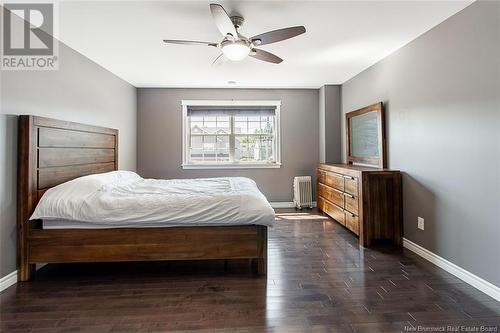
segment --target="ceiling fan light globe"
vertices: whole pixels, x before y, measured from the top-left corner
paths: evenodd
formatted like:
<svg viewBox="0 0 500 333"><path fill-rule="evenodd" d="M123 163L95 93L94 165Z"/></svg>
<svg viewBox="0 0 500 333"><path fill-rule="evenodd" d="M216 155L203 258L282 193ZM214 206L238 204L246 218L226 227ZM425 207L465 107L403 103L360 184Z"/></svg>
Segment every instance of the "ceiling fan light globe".
<svg viewBox="0 0 500 333"><path fill-rule="evenodd" d="M230 60L235 61L240 61L247 57L249 54L251 50L249 46L247 44L243 43L233 42L235 43L227 43L223 45L222 46L222 51L226 57Z"/></svg>

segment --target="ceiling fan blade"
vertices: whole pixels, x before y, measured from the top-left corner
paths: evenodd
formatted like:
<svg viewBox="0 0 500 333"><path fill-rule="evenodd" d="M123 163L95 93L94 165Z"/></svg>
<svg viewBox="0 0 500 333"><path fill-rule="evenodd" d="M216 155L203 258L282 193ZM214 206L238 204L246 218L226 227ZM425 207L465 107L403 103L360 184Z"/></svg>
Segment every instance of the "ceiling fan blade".
<svg viewBox="0 0 500 333"><path fill-rule="evenodd" d="M273 54L263 50L258 49L254 49L250 54L251 57L264 61L277 64L282 63L283 59Z"/></svg>
<svg viewBox="0 0 500 333"><path fill-rule="evenodd" d="M219 66L224 64L228 62L228 59L225 57L223 53L222 53L212 62L212 66Z"/></svg>
<svg viewBox="0 0 500 333"><path fill-rule="evenodd" d="M230 33L233 37L238 38L238 35L236 29L233 24L229 16L225 10L221 5L217 4L210 4L210 8L213 18L218 29L224 37L225 36Z"/></svg>
<svg viewBox="0 0 500 333"><path fill-rule="evenodd" d="M285 28L264 33L258 35L251 38L255 45L264 45L277 42L291 38L297 36L306 32L305 26L296 26L294 27Z"/></svg>
<svg viewBox="0 0 500 333"><path fill-rule="evenodd" d="M217 43L200 41L182 40L170 40L164 39L166 40L162 40L166 43L172 44L187 45L203 45L217 47L218 45Z"/></svg>

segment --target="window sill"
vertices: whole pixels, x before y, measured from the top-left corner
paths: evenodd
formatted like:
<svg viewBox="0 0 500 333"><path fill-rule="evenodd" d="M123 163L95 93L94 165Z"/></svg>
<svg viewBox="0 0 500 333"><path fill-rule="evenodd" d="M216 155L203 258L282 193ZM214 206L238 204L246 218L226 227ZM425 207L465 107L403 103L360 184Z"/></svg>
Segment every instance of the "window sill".
<svg viewBox="0 0 500 333"><path fill-rule="evenodd" d="M214 169L276 169L281 167L281 163L275 163L273 164L235 164L221 165L199 164L188 164L182 165L182 169L190 170L193 169L207 169L205 170Z"/></svg>

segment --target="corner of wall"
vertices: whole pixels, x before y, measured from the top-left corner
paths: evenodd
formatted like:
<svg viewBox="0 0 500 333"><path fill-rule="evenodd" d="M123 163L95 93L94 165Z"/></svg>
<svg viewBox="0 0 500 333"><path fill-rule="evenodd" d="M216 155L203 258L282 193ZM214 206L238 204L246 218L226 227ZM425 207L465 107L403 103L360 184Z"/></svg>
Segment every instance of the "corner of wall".
<svg viewBox="0 0 500 333"><path fill-rule="evenodd" d="M321 86L319 90L319 131L318 129L319 137L319 162L324 164L326 160L325 139L325 86Z"/></svg>

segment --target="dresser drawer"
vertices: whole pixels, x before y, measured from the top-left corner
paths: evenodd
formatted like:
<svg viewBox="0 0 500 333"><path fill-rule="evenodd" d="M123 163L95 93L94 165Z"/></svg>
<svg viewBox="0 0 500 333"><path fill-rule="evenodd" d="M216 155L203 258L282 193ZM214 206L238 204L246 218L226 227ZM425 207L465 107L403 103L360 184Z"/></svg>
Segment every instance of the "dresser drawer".
<svg viewBox="0 0 500 333"><path fill-rule="evenodd" d="M320 211L325 212L325 199L324 199L320 196L318 194L317 201L317 207Z"/></svg>
<svg viewBox="0 0 500 333"><path fill-rule="evenodd" d="M317 169L317 181L320 183L325 183L326 176L326 172L320 169Z"/></svg>
<svg viewBox="0 0 500 333"><path fill-rule="evenodd" d="M329 202L322 197L320 197L322 196L318 197L318 207L319 209L327 214L338 222L343 225L345 225L345 217L344 210L341 208Z"/></svg>
<svg viewBox="0 0 500 333"><path fill-rule="evenodd" d="M346 227L357 235L359 235L359 223L358 216L355 215L347 211L345 213L345 225Z"/></svg>
<svg viewBox="0 0 500 333"><path fill-rule="evenodd" d="M341 175L326 171L322 170L318 170L318 180L319 182L332 187L341 191L345 190L344 189L344 177Z"/></svg>
<svg viewBox="0 0 500 333"><path fill-rule="evenodd" d="M320 183L318 185L318 194L327 200L337 205L342 208L344 208L344 197L343 193L339 191Z"/></svg>
<svg viewBox="0 0 500 333"><path fill-rule="evenodd" d="M357 178L348 176L345 176L344 179L344 187L345 187L344 191L352 195L357 196L358 194L358 182Z"/></svg>
<svg viewBox="0 0 500 333"><path fill-rule="evenodd" d="M357 216L358 212L358 197L356 196L351 195L347 193L344 194L345 198L345 203L344 208L350 212L356 214Z"/></svg>

